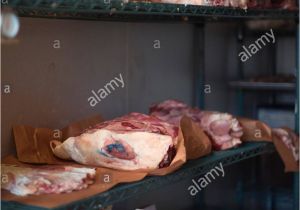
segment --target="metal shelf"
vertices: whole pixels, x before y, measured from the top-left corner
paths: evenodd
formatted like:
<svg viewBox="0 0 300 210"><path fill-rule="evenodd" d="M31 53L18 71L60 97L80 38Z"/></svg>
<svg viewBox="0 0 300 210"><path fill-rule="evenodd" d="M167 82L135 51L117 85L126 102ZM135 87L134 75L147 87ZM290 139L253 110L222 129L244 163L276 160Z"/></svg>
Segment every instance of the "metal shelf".
<svg viewBox="0 0 300 210"><path fill-rule="evenodd" d="M272 143L261 142L257 143L245 143L241 146L237 148L225 151L213 152L211 155L195 160L188 161L181 169L171 174L164 176L157 176L147 177L141 181L128 184L121 184L115 187L110 190L100 194L62 206L55 208L56 210L75 209L98 209L132 197L140 195L148 191L158 189L164 186L178 182L184 179L190 179L203 174L222 162L223 166L233 164L242 160L257 156L266 153L270 153L274 151L274 147ZM45 209L13 202L1 201L3 210L18 209L18 210L39 209Z"/></svg>
<svg viewBox="0 0 300 210"><path fill-rule="evenodd" d="M233 81L229 83L230 87L242 89L251 90L267 90L286 91L295 91L296 89L296 84L294 83L279 83L263 82L259 82L241 81Z"/></svg>
<svg viewBox="0 0 300 210"><path fill-rule="evenodd" d="M251 9L245 10L237 8L225 7L196 6L190 5L151 3L134 2L124 3L120 0L37 0L9 0L8 5L16 10L20 16L33 17L59 18L76 19L92 19L115 20L121 20L125 21L129 20L138 21L169 20L197 21L205 19L211 19L226 18L224 19L239 18L266 19L298 19L298 10L292 11L281 9ZM4 3L2 6L6 6Z"/></svg>

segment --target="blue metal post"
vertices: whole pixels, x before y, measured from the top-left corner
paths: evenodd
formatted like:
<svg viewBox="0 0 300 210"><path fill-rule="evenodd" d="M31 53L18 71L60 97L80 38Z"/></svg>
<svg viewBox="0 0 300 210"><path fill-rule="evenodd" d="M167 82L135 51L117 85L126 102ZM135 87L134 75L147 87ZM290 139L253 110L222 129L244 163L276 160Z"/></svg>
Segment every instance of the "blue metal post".
<svg viewBox="0 0 300 210"><path fill-rule="evenodd" d="M202 109L204 109L205 103L205 95L204 91L205 83L205 48L204 50L205 44L205 37L204 24L195 24L194 33L194 77L195 75L194 82L194 105Z"/></svg>
<svg viewBox="0 0 300 210"><path fill-rule="evenodd" d="M296 75L297 81L296 86L297 86L296 90L296 94L295 113L295 129L298 134L299 132L299 106L300 102L299 91L299 84L300 86L299 77L299 46L299 23L297 24L296 43ZM294 210L299 210L299 172L295 172L297 173L294 173Z"/></svg>
<svg viewBox="0 0 300 210"><path fill-rule="evenodd" d="M245 194L244 190L245 190L244 182L245 174L244 172L241 172L238 177L235 191L236 195L236 200L238 207L238 209L243 209L243 203L245 198ZM241 89L240 88L237 92L238 115L240 116L244 116L245 115L244 110L244 91ZM237 33L237 38L238 48L243 45L244 41L244 27L243 23L240 23L240 26ZM244 67L243 63L239 58L238 60L238 72L239 80L243 80L244 78ZM242 170L243 171L243 166L240 166Z"/></svg>
<svg viewBox="0 0 300 210"><path fill-rule="evenodd" d="M195 24L194 27L194 54L193 52L194 58L194 74L195 78L194 79L194 105L200 108L200 109L204 109L205 103L205 95L204 91L205 83L205 48L204 50L205 44L205 37L204 24ZM200 209L205 207L205 202L204 198L205 194L205 190L197 195L197 199L195 203L195 206Z"/></svg>

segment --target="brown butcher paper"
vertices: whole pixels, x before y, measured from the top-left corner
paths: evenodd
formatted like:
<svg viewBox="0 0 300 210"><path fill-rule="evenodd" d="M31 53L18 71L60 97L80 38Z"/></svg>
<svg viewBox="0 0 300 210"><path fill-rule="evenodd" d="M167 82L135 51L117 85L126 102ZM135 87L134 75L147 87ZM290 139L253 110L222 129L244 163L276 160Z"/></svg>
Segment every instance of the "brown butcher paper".
<svg viewBox="0 0 300 210"><path fill-rule="evenodd" d="M260 121L244 118L238 118L238 119L241 124L243 128L244 133L241 139L245 142L258 141L262 141L273 142L276 149L279 155L285 166L285 172L298 172L299 170L299 161L296 161L293 156L291 150L287 148L280 138L272 133L272 129L266 124ZM288 128L283 128L289 132L293 132L292 130ZM297 147L299 148L299 140L298 143Z"/></svg>
<svg viewBox="0 0 300 210"><path fill-rule="evenodd" d="M295 160L291 151L277 135L273 134L273 140L275 147L281 158L284 164L285 168L285 172L299 172L299 161ZM290 133L290 132L294 132L290 129L288 128L282 128L285 130ZM299 141L300 140L296 141L296 148L299 148ZM299 136L296 137L299 139Z"/></svg>
<svg viewBox="0 0 300 210"><path fill-rule="evenodd" d="M239 117L237 118L241 125L243 129L243 135L241 138L242 141L263 141L272 142L272 132L270 127L266 124L260 121L246 118Z"/></svg>
<svg viewBox="0 0 300 210"><path fill-rule="evenodd" d="M61 141L66 139L72 136L76 136L83 132L85 129L98 123L102 121L102 116L97 116L82 120L78 122L73 123L66 127L60 130L56 129L42 128L34 128L30 126L26 126L22 125L18 126L13 126L13 130L14 138L16 146L17 156L19 161L27 163L36 163L45 164L43 163L52 164L65 164L65 162L55 157L49 145L51 140L55 139Z"/></svg>
<svg viewBox="0 0 300 210"><path fill-rule="evenodd" d="M203 129L199 127L199 125L189 118L184 116L181 120L180 125L183 133L186 150L187 159L196 159L206 155L210 154L212 149L212 145L210 140L208 136L205 133Z"/></svg>
<svg viewBox="0 0 300 210"><path fill-rule="evenodd" d="M195 159L207 155L211 152L211 143L205 132L195 123L189 117L183 117L180 124L176 154L170 165L171 166L150 171L123 171L99 167L97 169L95 183L91 185L86 189L69 193L63 194L32 195L24 197L16 196L2 189L2 199L8 201L10 200L30 205L51 208L77 201L108 190L119 183L127 183L141 180L148 175L165 175L173 172L181 167L188 159ZM91 118L74 123L60 130L56 130L45 128L35 128L28 126L14 126L13 131L15 140L18 160L11 156L3 160L3 163L16 165L45 164L61 164L77 166L83 166L71 161L66 161L56 158L51 151L49 143L52 140L62 141L72 136L76 136L80 134L86 129L102 121L101 116ZM271 128L265 124L259 121L242 118L238 118L244 130L243 141L272 141L272 137Z"/></svg>
<svg viewBox="0 0 300 210"><path fill-rule="evenodd" d="M186 141L185 143L181 129L179 129L178 141L176 154L170 165L171 166L150 171L122 171L99 167L97 169L95 183L91 185L86 189L63 194L53 194L33 195L22 197L16 196L5 190L2 190L2 199L8 201L14 201L30 205L51 208L80 200L105 191L120 183L127 183L141 180L148 175L166 175L180 168L186 161L186 154L188 153L190 157L199 157L204 155L201 150L194 150L190 144L194 144L196 148L198 148L197 141L193 140ZM28 126L14 126L13 129L18 159L11 156L6 158L1 162L8 164L32 166L32 164L60 164L76 166L83 166L71 161L66 161L56 158L51 151L49 144L50 141L54 139L60 141L64 140L71 136L76 136L83 132L85 129L103 121L99 115L70 125L63 129L61 129L61 133L57 130L45 128L35 128ZM190 124L191 119L185 119L183 123L185 132L189 132L189 126L185 126L185 124ZM205 143L207 140L200 131L200 135L194 131L193 132L196 135L193 139L202 138L204 138ZM205 154L207 154L209 150L205 147ZM190 151L186 151L186 147L188 147ZM200 146L202 147L201 141L199 141ZM189 137L188 140L193 138Z"/></svg>

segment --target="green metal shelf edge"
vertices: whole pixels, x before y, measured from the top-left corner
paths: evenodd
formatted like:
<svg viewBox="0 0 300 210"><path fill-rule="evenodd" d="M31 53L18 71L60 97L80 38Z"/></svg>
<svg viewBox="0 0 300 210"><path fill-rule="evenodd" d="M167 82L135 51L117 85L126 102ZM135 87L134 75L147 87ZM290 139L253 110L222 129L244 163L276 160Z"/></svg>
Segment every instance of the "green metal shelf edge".
<svg viewBox="0 0 300 210"><path fill-rule="evenodd" d="M244 90L258 90L281 91L296 91L296 85L297 84L289 82L291 83L285 82L287 83L264 82L260 82L242 81L231 81L230 83L229 81L229 86L232 88Z"/></svg>
<svg viewBox="0 0 300 210"><path fill-rule="evenodd" d="M54 1L48 0L9 0L7 5L15 9L20 16L33 17L59 18L78 19L101 19L124 20L135 20L139 21L160 19L158 20L193 20L207 18L215 19L218 18L241 18L264 19L284 19L288 18L293 19L298 19L299 10L292 11L281 9L251 9L245 10L237 8L225 7L217 6L217 7L189 5L169 4L135 2L124 3L119 0L67 0L58 0ZM1 6L6 6L3 2Z"/></svg>
<svg viewBox="0 0 300 210"><path fill-rule="evenodd" d="M262 142L256 142L254 143L245 143L240 147L225 151L213 152L211 155L194 160L190 160L178 170L171 174L164 176L155 176L147 177L140 181L128 184L120 184L108 191L62 206L53 209L58 210L64 210L68 209L72 210L87 209L97 209L128 199L128 198L137 196L148 191L158 189L163 186L181 181L181 180L190 178L190 179L203 174L222 162L223 166L233 164L242 160L257 156L263 154L275 151L272 143ZM9 210L13 209L24 210L32 209L33 210L38 209L42 210L43 208L35 207L14 202L5 201L1 201L2 207L3 210Z"/></svg>

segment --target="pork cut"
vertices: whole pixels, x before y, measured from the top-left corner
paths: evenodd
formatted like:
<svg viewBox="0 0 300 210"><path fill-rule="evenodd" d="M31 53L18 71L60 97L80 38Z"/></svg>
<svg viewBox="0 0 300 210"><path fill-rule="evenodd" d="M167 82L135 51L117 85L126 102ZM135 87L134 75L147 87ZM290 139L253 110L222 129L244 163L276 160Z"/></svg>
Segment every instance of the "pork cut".
<svg viewBox="0 0 300 210"><path fill-rule="evenodd" d="M231 148L241 144L241 140L240 139L243 134L242 128L238 120L231 115L227 113L214 112L210 111L203 111L197 108L192 108L180 101L176 100L167 100L160 103L152 105L150 108L150 115L153 116L177 126L179 126L181 118L184 116L190 117L194 121L205 131L212 141L212 144L215 150L223 150Z"/></svg>
<svg viewBox="0 0 300 210"><path fill-rule="evenodd" d="M299 136L298 136L292 131L291 130L289 131L285 129L281 128L273 128L272 131L273 135L276 135L284 144L291 152L295 160L295 161L299 161Z"/></svg>
<svg viewBox="0 0 300 210"><path fill-rule="evenodd" d="M70 192L76 190L80 190L88 187L89 184L92 184L95 176L96 170L91 168L83 168L68 166L51 166L29 167L23 167L1 164L1 188L8 190L12 193L19 196L24 196L34 194L65 193Z"/></svg>
<svg viewBox="0 0 300 210"><path fill-rule="evenodd" d="M55 155L60 158L65 159L70 159L82 164L107 167L109 168L125 170L148 169L154 169L166 166L170 164L175 154L175 147L177 143L178 127L177 127L152 116L136 113L131 114L95 125L94 127L87 130L82 134L78 136L69 138L63 142L51 141L50 145Z"/></svg>

